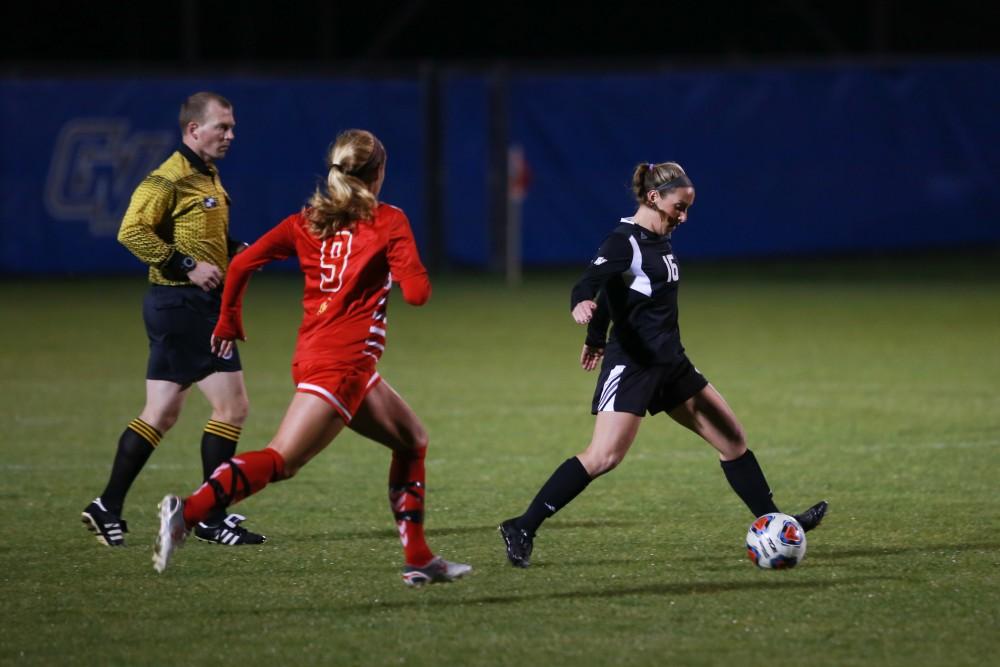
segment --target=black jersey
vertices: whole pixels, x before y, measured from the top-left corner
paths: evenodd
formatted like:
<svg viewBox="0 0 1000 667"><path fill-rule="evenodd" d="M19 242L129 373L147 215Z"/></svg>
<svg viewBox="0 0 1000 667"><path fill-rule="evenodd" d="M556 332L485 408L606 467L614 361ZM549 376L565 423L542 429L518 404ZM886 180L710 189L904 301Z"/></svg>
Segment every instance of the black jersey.
<svg viewBox="0 0 1000 667"><path fill-rule="evenodd" d="M679 331L677 297L679 282L679 268L673 253L669 235L658 235L634 223L631 218L623 218L620 223L604 241L585 273L571 291L571 309L584 300L597 300L598 307L588 327L587 344L597 347L604 347L609 319L613 324L608 344L619 347L629 357L640 364L670 364L683 353Z"/></svg>

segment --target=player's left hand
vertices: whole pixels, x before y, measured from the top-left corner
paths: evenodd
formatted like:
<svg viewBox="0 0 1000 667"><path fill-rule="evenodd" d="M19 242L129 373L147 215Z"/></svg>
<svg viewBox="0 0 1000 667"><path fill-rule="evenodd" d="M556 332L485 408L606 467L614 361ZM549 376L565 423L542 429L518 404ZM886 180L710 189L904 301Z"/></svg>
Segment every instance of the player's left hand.
<svg viewBox="0 0 1000 667"><path fill-rule="evenodd" d="M599 364L604 354L604 348L599 348L584 344L580 358L581 367L587 372L594 370Z"/></svg>
<svg viewBox="0 0 1000 667"><path fill-rule="evenodd" d="M596 302L591 300L582 300L572 310L572 316L575 322L579 324L586 324L590 322L597 307Z"/></svg>
<svg viewBox="0 0 1000 667"><path fill-rule="evenodd" d="M217 338L214 334L211 338L211 349L212 353L221 358L228 358L232 356L234 344L234 340L230 339Z"/></svg>

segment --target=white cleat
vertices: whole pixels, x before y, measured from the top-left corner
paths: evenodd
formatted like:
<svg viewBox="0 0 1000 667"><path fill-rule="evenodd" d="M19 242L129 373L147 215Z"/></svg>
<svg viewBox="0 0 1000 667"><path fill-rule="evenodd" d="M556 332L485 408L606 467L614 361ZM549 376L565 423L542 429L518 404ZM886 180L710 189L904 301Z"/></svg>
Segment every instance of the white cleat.
<svg viewBox="0 0 1000 667"><path fill-rule="evenodd" d="M160 529L154 547L154 552L152 557L154 569L161 573L166 569L175 550L183 545L188 533L183 516L183 501L175 495L166 495L158 505L160 518Z"/></svg>
<svg viewBox="0 0 1000 667"><path fill-rule="evenodd" d="M455 581L473 570L469 564L455 563L436 556L432 561L422 568L408 565L404 568L402 575L405 584L412 587L418 587L430 583L446 583Z"/></svg>

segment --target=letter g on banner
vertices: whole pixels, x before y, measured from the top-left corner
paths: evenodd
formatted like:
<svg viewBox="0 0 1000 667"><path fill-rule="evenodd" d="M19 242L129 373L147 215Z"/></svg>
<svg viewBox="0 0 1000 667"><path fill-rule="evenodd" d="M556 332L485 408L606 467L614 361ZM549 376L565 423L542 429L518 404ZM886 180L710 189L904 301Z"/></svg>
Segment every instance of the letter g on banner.
<svg viewBox="0 0 1000 667"><path fill-rule="evenodd" d="M72 118L62 127L52 155L44 196L45 209L55 220L87 222L91 236L115 236L132 191L139 182L166 157L174 142L173 135L167 131L138 131L130 133L130 121L125 118Z"/></svg>

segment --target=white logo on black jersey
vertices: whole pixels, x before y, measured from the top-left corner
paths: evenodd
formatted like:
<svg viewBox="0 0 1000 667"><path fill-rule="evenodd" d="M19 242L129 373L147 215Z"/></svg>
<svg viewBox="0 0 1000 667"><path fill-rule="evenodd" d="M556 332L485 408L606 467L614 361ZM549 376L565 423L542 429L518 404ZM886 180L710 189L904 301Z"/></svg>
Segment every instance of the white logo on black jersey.
<svg viewBox="0 0 1000 667"><path fill-rule="evenodd" d="M598 266L602 264L607 262L608 260L602 256L600 256L593 260L593 264Z"/></svg>
<svg viewBox="0 0 1000 667"><path fill-rule="evenodd" d="M616 365L611 371L607 379L604 384L598 404L598 410L602 412L611 412L615 411L615 399L622 374L625 369L625 365Z"/></svg>
<svg viewBox="0 0 1000 667"><path fill-rule="evenodd" d="M669 254L662 257L662 258L668 269L667 282L677 281L679 278L679 269L674 257L672 254Z"/></svg>

